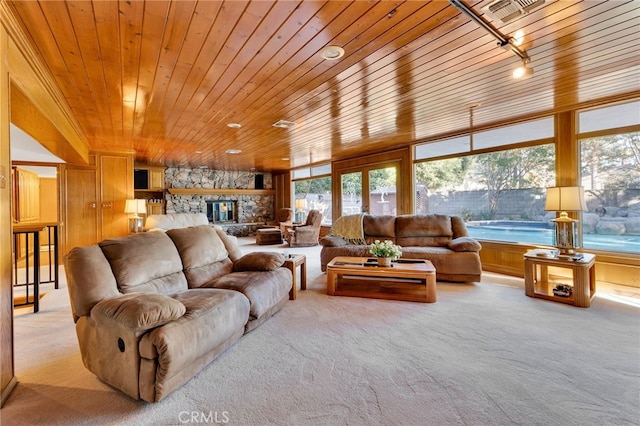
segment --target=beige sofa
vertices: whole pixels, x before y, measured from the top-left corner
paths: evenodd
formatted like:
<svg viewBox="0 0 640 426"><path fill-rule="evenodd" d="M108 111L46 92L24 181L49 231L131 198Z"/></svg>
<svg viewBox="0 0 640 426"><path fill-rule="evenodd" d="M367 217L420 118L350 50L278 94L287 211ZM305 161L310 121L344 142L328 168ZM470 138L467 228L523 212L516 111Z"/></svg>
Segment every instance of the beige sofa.
<svg viewBox="0 0 640 426"><path fill-rule="evenodd" d="M350 240L353 235L345 236L336 235L335 228L331 230L329 235L321 239L320 243L323 247L321 251L321 269L325 272L327 264L335 257L340 256L371 257L368 246L376 240L389 240L402 247L402 258L413 259L424 259L432 262L436 270L436 278L443 281L464 282L480 281L482 269L479 254L481 247L479 242L469 237L465 222L460 217L441 215L423 215L383 216L359 215L361 236ZM336 222L333 227L339 228L340 224ZM357 218L353 216L345 219Z"/></svg>
<svg viewBox="0 0 640 426"><path fill-rule="evenodd" d="M262 323L286 304L292 287L292 273L283 266L284 256L278 253L251 253L243 256L234 241L222 231L208 225L163 231L150 232L105 240L96 245L73 248L64 259L73 316L82 357L85 366L102 380L133 398L153 402L159 401L181 386L246 333Z"/></svg>
<svg viewBox="0 0 640 426"><path fill-rule="evenodd" d="M210 223L205 213L171 213L169 214L160 214L150 215L146 218L144 228L147 231L166 231L172 229L183 228L193 226L206 225Z"/></svg>

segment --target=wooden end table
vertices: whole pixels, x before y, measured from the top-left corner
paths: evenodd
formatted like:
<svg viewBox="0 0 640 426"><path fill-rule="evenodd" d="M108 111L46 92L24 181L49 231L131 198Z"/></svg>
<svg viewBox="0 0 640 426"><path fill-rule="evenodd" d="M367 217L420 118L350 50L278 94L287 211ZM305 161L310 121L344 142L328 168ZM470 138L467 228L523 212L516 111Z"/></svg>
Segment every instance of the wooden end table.
<svg viewBox="0 0 640 426"><path fill-rule="evenodd" d="M296 267L300 266L300 290L306 290L306 256L301 254L290 254L285 260L284 266L291 270L293 277L293 283L292 288L290 292L290 300L295 300L297 296L297 282Z"/></svg>
<svg viewBox="0 0 640 426"><path fill-rule="evenodd" d="M588 308L596 292L595 263L596 255L582 252L583 258L577 261L556 257L550 257L544 256L549 250L534 250L527 252L524 256L525 294L530 297L540 298L557 302ZM562 268L571 270L572 276L572 294L566 297L555 295L553 291L553 285L549 279L549 268Z"/></svg>
<svg viewBox="0 0 640 426"><path fill-rule="evenodd" d="M392 263L392 267L382 267L378 266L368 258L356 257L335 257L327 266L327 294L332 295L362 297L432 303L436 302L436 271L431 262L419 260L399 260Z"/></svg>

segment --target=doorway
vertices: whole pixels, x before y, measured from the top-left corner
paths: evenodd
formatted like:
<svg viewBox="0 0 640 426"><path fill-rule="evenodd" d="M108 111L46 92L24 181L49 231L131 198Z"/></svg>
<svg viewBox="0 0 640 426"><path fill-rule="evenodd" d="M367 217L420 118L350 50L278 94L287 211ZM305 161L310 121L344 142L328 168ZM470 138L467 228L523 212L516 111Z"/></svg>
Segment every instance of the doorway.
<svg viewBox="0 0 640 426"><path fill-rule="evenodd" d="M341 216L364 213L374 215L391 215L395 216L412 212L413 208L413 197L411 197L412 177L409 147L382 153L365 156L354 159L334 162L332 166L332 189L333 197L332 210L334 220Z"/></svg>
<svg viewBox="0 0 640 426"><path fill-rule="evenodd" d="M398 189L398 176L400 172L400 162L395 161L387 164L362 166L353 171L345 171L340 173L341 193L341 216L363 213L374 215L391 215L396 216L398 212L398 198L403 196Z"/></svg>

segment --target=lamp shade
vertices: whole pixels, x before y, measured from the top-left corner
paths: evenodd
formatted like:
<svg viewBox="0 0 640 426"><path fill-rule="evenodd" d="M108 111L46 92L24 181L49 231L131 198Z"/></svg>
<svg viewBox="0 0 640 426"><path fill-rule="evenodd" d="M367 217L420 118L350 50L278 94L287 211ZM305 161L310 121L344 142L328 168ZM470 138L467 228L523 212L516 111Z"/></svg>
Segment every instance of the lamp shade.
<svg viewBox="0 0 640 426"><path fill-rule="evenodd" d="M547 188L545 208L546 211L558 211L562 212L571 211L583 211L587 209L584 193L584 188L580 186L568 186L566 187L553 187Z"/></svg>
<svg viewBox="0 0 640 426"><path fill-rule="evenodd" d="M305 209L306 207L306 199L296 199L295 202L295 208L299 210L301 209Z"/></svg>
<svg viewBox="0 0 640 426"><path fill-rule="evenodd" d="M125 213L137 215L146 214L146 200L142 199L127 199L125 205Z"/></svg>

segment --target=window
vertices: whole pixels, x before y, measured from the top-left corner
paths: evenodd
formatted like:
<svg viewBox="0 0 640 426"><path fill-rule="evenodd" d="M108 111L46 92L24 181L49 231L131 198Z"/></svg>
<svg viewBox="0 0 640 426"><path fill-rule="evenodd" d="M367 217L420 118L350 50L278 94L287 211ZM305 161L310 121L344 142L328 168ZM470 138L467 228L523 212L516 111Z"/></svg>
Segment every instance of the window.
<svg viewBox="0 0 640 426"><path fill-rule="evenodd" d="M588 210L582 214L583 245L586 248L624 252L640 253L640 131L620 133L606 130L612 127L623 127L640 124L640 102L631 103L580 112L578 116L579 130L584 133L596 132L602 135L590 137L579 137L580 147L580 183L584 187Z"/></svg>
<svg viewBox="0 0 640 426"><path fill-rule="evenodd" d="M471 236L480 239L513 242L525 242L551 245L554 213L544 211L546 187L555 186L555 147L553 143L554 123L551 117L540 119L445 140L423 144L416 147L416 158L436 158L430 161L417 162L415 166L416 198L416 213L457 215L465 219ZM495 147L495 151L474 154L473 149L484 149ZM451 153L468 154L452 158L441 158Z"/></svg>
<svg viewBox="0 0 640 426"><path fill-rule="evenodd" d="M295 218L295 222L305 222L307 213L311 210L317 210L321 212L323 216L323 224L331 225L332 221L332 210L331 163L317 166L297 169L292 171L294 200Z"/></svg>
<svg viewBox="0 0 640 426"><path fill-rule="evenodd" d="M554 164L554 144L535 146L419 163L415 166L416 192L416 213L457 215L465 219L470 235L479 239L513 242L526 242L551 245L553 228L549 220L555 216L544 211L546 187L553 186L555 181Z"/></svg>
<svg viewBox="0 0 640 426"><path fill-rule="evenodd" d="M508 146L524 142L551 140L554 136L554 126L553 117L546 117L544 118L525 122L490 130L478 132L471 135L467 135L430 142L415 146L415 158L418 160L436 158L454 154L458 154L469 153L475 150Z"/></svg>

